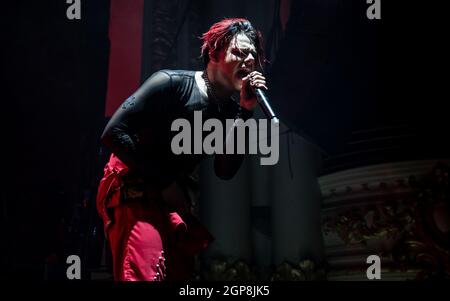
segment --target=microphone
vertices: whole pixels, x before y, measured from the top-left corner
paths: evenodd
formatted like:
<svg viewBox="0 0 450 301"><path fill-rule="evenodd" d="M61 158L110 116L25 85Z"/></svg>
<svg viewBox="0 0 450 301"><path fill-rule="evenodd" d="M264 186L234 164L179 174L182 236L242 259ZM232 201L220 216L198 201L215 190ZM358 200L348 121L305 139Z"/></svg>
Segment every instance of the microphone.
<svg viewBox="0 0 450 301"><path fill-rule="evenodd" d="M257 98L257 100L261 108L268 119L272 122L278 125L279 121L279 120L276 116L270 105L267 97L264 92L264 91L259 88L255 88L255 94Z"/></svg>

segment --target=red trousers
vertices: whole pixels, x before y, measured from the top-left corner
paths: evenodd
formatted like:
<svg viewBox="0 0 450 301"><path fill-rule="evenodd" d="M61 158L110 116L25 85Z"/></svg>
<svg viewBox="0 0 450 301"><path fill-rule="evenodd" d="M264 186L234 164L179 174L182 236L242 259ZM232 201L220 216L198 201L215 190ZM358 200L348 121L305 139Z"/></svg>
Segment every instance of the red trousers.
<svg viewBox="0 0 450 301"><path fill-rule="evenodd" d="M104 222L106 235L110 243L112 252L114 275L115 280L145 281L164 280L187 280L191 277L194 266L194 256L212 241L212 236L198 221L194 216L188 215L183 218L176 212L171 211L165 205L161 194L157 194L150 197L146 196L132 200L125 197L123 192L127 185L124 179L128 173L128 167L115 156L112 155L104 170L104 176L100 183L97 196L97 209Z"/></svg>

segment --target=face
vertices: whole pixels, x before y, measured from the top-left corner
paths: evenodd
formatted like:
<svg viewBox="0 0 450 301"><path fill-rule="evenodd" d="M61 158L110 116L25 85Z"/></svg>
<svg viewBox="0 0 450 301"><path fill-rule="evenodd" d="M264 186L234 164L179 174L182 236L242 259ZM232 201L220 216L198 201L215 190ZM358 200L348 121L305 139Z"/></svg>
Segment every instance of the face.
<svg viewBox="0 0 450 301"><path fill-rule="evenodd" d="M242 87L242 79L251 72L254 71L257 57L256 49L252 42L246 35L241 33L235 36L231 41L227 49L220 52L218 64L221 71L222 82L231 89L236 91L240 91Z"/></svg>

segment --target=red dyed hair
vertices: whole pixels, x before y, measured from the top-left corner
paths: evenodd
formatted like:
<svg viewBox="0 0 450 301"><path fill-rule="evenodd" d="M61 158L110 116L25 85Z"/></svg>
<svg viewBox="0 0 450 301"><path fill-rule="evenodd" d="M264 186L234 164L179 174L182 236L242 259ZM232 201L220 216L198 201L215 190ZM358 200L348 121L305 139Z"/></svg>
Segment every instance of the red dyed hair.
<svg viewBox="0 0 450 301"><path fill-rule="evenodd" d="M256 60L260 68L263 69L263 65L265 61L262 36L260 31L256 30L248 20L243 18L226 18L212 25L208 31L203 34L201 38L203 42L201 49L201 56L203 57L205 68L210 60L210 56L216 56L222 50L226 49L234 36L241 33L245 34L252 42L256 48L257 54Z"/></svg>

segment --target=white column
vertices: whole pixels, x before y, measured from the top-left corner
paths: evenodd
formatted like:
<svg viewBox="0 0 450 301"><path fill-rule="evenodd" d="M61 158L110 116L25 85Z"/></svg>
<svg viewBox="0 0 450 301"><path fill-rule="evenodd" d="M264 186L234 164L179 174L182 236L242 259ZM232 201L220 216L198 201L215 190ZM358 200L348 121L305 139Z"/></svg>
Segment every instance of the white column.
<svg viewBox="0 0 450 301"><path fill-rule="evenodd" d="M239 259L243 259L249 261L251 257L250 220L250 190L248 187L248 162L244 161L240 169L234 178L228 181L220 180L214 173L213 162L213 158L209 158L202 162L200 173L201 181L200 204L200 215L202 221L216 239L211 245L206 252L207 258L212 258L225 257L232 260Z"/></svg>
<svg viewBox="0 0 450 301"><path fill-rule="evenodd" d="M278 164L273 167L272 219L273 251L273 264L278 265L284 261L295 263L307 258L319 263L322 259L323 248L320 218L321 196L317 178L320 156L317 148L293 132L280 137L280 159Z"/></svg>

